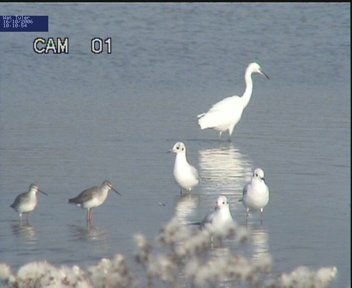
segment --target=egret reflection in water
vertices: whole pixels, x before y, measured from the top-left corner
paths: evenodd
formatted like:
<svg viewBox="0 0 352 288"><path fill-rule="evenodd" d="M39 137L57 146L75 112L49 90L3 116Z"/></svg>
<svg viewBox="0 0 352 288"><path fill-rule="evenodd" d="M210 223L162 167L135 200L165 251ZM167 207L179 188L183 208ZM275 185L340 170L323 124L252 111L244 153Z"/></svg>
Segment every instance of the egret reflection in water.
<svg viewBox="0 0 352 288"><path fill-rule="evenodd" d="M218 147L199 150L199 166L201 171L201 175L203 188L206 192L211 192L218 191L220 188L222 194L228 194L233 195L237 198L241 195L243 186L247 178L251 173L251 161L243 154L231 143L224 143L222 146Z"/></svg>

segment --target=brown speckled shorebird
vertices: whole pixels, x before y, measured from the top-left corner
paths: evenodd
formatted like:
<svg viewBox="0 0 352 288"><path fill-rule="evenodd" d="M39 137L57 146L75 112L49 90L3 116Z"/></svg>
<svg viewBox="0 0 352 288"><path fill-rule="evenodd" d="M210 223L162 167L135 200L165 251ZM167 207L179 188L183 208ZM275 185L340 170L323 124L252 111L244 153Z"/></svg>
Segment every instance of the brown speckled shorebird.
<svg viewBox="0 0 352 288"><path fill-rule="evenodd" d="M98 207L104 203L107 197L109 191L113 190L115 192L120 195L122 195L116 190L115 190L111 182L107 180L105 180L100 187L92 187L87 189L83 191L77 196L68 200L68 203L71 203L76 205L82 208L87 210L86 218L87 222L91 222L92 218L92 208Z"/></svg>
<svg viewBox="0 0 352 288"><path fill-rule="evenodd" d="M47 195L47 194L39 189L37 185L33 184L32 183L29 187L29 191L27 192L22 193L17 196L14 201L10 206L12 208L19 214L21 221L22 219L22 215L25 214L27 215L27 221L28 219L28 214L34 210L36 208L37 204L37 192L41 192L42 194Z"/></svg>

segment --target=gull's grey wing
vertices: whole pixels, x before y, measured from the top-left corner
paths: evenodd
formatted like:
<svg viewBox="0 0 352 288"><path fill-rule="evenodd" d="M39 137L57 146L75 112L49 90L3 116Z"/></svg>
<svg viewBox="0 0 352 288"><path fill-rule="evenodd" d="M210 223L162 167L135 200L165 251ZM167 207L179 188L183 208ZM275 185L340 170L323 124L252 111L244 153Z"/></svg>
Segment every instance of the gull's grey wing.
<svg viewBox="0 0 352 288"><path fill-rule="evenodd" d="M248 192L248 188L249 190L250 183L248 183L244 186L242 194L242 198L238 200L241 201L239 202L243 201L243 199L246 195Z"/></svg>
<svg viewBox="0 0 352 288"><path fill-rule="evenodd" d="M192 173L196 178L196 179L200 180L199 174L197 169L195 167L191 166L191 169Z"/></svg>
<svg viewBox="0 0 352 288"><path fill-rule="evenodd" d="M213 221L215 215L215 211L213 211L213 212L209 214L205 217L201 223L201 228L204 228L207 224L211 224Z"/></svg>

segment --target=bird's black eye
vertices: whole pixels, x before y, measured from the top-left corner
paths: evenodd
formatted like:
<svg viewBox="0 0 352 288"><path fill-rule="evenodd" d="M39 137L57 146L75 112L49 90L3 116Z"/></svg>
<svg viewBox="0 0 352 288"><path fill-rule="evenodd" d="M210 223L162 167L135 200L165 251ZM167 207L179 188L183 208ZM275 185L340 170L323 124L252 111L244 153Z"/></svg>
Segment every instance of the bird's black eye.
<svg viewBox="0 0 352 288"><path fill-rule="evenodd" d="M223 202L223 205L225 205L225 202Z"/></svg>

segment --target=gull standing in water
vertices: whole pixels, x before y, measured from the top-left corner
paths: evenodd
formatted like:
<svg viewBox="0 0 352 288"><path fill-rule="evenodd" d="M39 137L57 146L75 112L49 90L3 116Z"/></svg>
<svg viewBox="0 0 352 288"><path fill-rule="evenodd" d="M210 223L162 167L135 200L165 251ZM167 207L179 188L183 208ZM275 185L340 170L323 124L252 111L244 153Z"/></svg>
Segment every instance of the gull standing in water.
<svg viewBox="0 0 352 288"><path fill-rule="evenodd" d="M247 106L250 100L252 93L253 88L252 73L258 73L265 76L268 80L269 78L262 70L259 64L254 62L249 64L245 72L245 80L246 88L244 93L241 98L237 95L225 98L215 104L207 112L198 115L198 124L202 130L208 128L213 129L219 131L219 137L221 137L222 133L227 130L229 131L229 141L232 134L234 128L236 124L240 121L242 114L244 110Z"/></svg>
<svg viewBox="0 0 352 288"><path fill-rule="evenodd" d="M234 223L230 210L227 198L227 197L222 195L217 198L215 209L215 210L206 216L200 224L202 229L207 229L211 232L221 232L225 231L225 229L231 227L229 226L234 224Z"/></svg>
<svg viewBox="0 0 352 288"><path fill-rule="evenodd" d="M37 192L41 192L42 194L47 195L47 194L39 189L37 185L33 184L31 184L28 191L20 194L16 197L14 201L10 206L12 208L18 213L19 213L20 218L22 221L22 214L27 214L27 221L29 213L33 211L36 207L38 202L37 197Z"/></svg>
<svg viewBox="0 0 352 288"><path fill-rule="evenodd" d="M92 208L93 208L97 207L103 204L107 197L109 191L113 190L115 192L120 195L121 195L113 186L111 182L107 180L105 180L100 187L92 187L87 189L83 191L77 196L68 200L68 203L71 203L76 205L82 208L87 210L87 214L86 216L87 222L91 223L92 215Z"/></svg>
<svg viewBox="0 0 352 288"><path fill-rule="evenodd" d="M191 191L200 181L198 172L196 168L194 167L187 161L185 144L181 142L177 142L173 147L171 151L176 153L173 172L174 177L176 181L181 188L181 195L183 190Z"/></svg>
<svg viewBox="0 0 352 288"><path fill-rule="evenodd" d="M247 223L248 216L250 211L260 211L261 215L261 224L263 220L263 211L264 207L268 204L269 200L269 189L265 182L264 171L260 168L256 168L253 173L251 181L244 186L243 191L243 198L239 200L242 201L244 206L246 209L246 221Z"/></svg>

